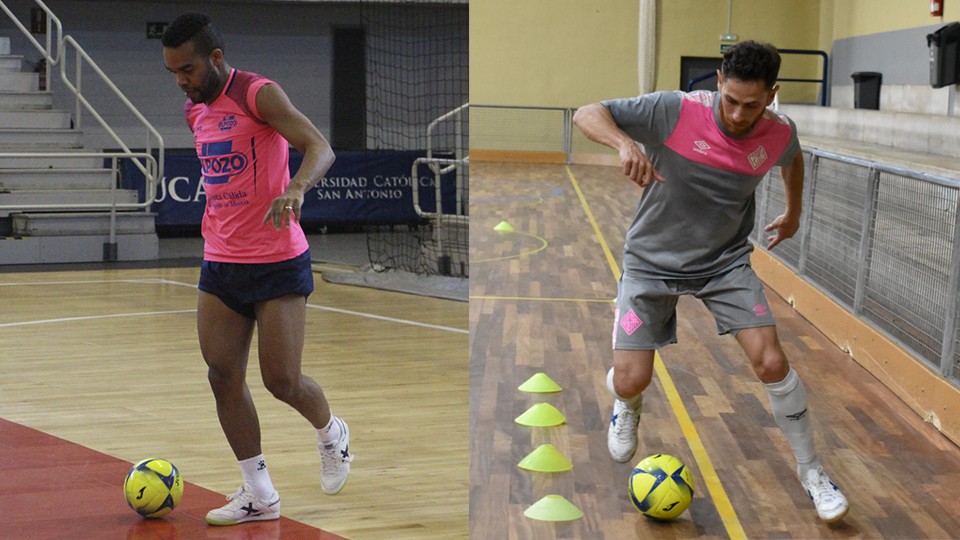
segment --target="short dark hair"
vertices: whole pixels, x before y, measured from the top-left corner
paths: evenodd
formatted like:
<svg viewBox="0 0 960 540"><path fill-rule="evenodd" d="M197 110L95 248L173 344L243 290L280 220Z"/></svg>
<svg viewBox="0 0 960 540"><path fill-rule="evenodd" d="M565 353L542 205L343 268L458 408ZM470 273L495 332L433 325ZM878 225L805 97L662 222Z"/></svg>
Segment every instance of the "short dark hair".
<svg viewBox="0 0 960 540"><path fill-rule="evenodd" d="M744 81L763 80L769 90L774 87L778 77L781 61L780 55L775 47L767 43L762 43L755 41L745 41L730 47L724 54L721 69L722 76L738 79Z"/></svg>
<svg viewBox="0 0 960 540"><path fill-rule="evenodd" d="M213 24L209 16L198 12L188 12L180 15L164 30L161 40L163 46L171 48L178 47L189 41L193 41L197 54L208 55L215 49L225 49L222 36Z"/></svg>

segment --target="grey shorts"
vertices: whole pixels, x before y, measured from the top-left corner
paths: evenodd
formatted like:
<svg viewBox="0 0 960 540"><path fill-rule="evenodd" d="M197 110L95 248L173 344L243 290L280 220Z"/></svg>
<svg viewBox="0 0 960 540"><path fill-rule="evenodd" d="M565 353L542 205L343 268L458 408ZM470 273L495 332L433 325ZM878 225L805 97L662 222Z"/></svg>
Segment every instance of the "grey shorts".
<svg viewBox="0 0 960 540"><path fill-rule="evenodd" d="M750 266L744 264L718 276L696 279L672 280L649 279L623 274L618 287L613 335L613 350L654 350L676 342L676 306L680 295L691 295L701 300L715 318L718 334L735 333L741 329L774 325L775 321L765 294L763 285Z"/></svg>

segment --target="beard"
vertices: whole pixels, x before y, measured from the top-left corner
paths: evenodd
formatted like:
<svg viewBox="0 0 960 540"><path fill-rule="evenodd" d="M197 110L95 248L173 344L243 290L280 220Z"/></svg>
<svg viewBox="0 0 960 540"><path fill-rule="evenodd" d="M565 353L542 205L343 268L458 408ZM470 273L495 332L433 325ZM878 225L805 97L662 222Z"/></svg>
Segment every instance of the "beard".
<svg viewBox="0 0 960 540"><path fill-rule="evenodd" d="M221 82L219 72L211 65L206 74L199 87L180 87L187 97L195 104L206 103L210 103L217 97Z"/></svg>

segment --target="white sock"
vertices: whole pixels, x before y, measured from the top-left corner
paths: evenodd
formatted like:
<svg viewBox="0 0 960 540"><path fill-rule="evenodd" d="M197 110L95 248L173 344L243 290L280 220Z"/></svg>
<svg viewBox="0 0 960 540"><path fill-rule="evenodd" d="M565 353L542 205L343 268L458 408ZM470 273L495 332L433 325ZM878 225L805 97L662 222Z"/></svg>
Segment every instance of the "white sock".
<svg viewBox="0 0 960 540"><path fill-rule="evenodd" d="M331 414L330 419L325 427L317 429L317 436L318 442L324 445L328 445L336 442L340 440L342 433L340 426L340 424L334 421L335 417Z"/></svg>
<svg viewBox="0 0 960 540"><path fill-rule="evenodd" d="M615 398L623 402L631 409L638 411L642 408L642 393L638 394L638 395L628 399L623 398L616 392L613 381L614 373L614 368L611 367L608 371L606 379L608 390L613 394Z"/></svg>
<svg viewBox="0 0 960 540"><path fill-rule="evenodd" d="M787 438L798 464L797 470L801 479L805 478L806 472L821 465L815 453L812 424L808 412L808 403L804 385L796 371L791 367L786 377L782 381L765 385L767 389L775 421Z"/></svg>
<svg viewBox="0 0 960 540"><path fill-rule="evenodd" d="M269 500L274 496L275 490L265 463L265 459L262 453L260 455L244 460L238 462L240 467L244 482L252 487L256 495L262 499Z"/></svg>

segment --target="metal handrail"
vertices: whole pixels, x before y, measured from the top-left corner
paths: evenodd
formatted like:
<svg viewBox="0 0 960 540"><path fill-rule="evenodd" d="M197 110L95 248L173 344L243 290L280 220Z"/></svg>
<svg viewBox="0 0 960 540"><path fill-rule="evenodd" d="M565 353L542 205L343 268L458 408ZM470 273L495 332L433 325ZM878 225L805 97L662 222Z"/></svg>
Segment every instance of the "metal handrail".
<svg viewBox="0 0 960 540"><path fill-rule="evenodd" d="M33 36L31 32L25 27L8 7L0 0L0 7L33 45L37 50L43 54L46 61L46 80L50 82L50 70L52 65L56 65L60 60L62 49L62 43L63 35L61 22L45 4L39 0L35 0L36 2L46 14L45 44L41 45ZM52 39L54 27L56 31L57 42L53 43ZM57 47L57 53L54 57L52 47L55 43Z"/></svg>
<svg viewBox="0 0 960 540"><path fill-rule="evenodd" d="M458 208L456 214L444 214L442 206L442 195L440 174L433 165L447 166L441 170L449 171L452 167L461 167L469 162L469 157L462 159L424 158L417 158L411 168L411 175L412 197L415 211L420 218L436 218L443 216L453 221L460 221L467 224L470 217L462 214L462 202L458 191L456 204ZM419 180L418 169L420 165L429 165L435 172L435 180L434 184L436 201L436 212L427 212L422 209L419 203Z"/></svg>
<svg viewBox="0 0 960 540"><path fill-rule="evenodd" d="M46 14L46 44L41 45L2 0L0 0L0 7L33 45L43 54L46 61L48 88L50 83L51 66L59 64L61 81L76 97L74 113L75 129L81 129L82 111L81 105L94 117L109 136L116 142L123 152L81 152L77 153L49 152L16 153L0 152L1 157L44 157L49 156L94 157L111 158L115 166L117 160L122 158L131 159L146 178L145 202L133 204L115 203L108 205L51 204L47 205L15 206L19 209L57 209L66 210L100 208L109 208L114 212L118 209L144 209L151 205L158 181L163 176L164 162L164 145L162 136L146 119L72 37L63 35L62 23L42 0L33 0ZM134 152L95 109L82 93L82 68L85 62L88 66L129 110L146 130L145 152ZM68 45L76 50L75 82L71 81L66 72L67 59L65 51ZM115 231L111 219L111 239ZM151 154L155 148L157 152L157 158ZM52 42L55 30L56 43ZM0 210L12 207L0 206Z"/></svg>
<svg viewBox="0 0 960 540"><path fill-rule="evenodd" d="M124 159L141 158L144 162L148 177L155 177L158 173L158 160L150 152L129 152L122 152L8 152L0 153L1 157L18 158L44 158L52 155L61 158L102 158L111 160L110 171L115 179L119 173L119 160ZM0 211L19 210L107 210L111 209L128 210L135 210L147 208L154 202L152 194L156 191L156 184L152 186L147 185L145 189L145 201L137 203L77 203L0 205ZM111 191L115 193L119 186L114 181L111 185Z"/></svg>
<svg viewBox="0 0 960 540"><path fill-rule="evenodd" d="M158 164L158 178L162 177L163 171L164 143L161 135L123 94L93 60L70 35L63 37L61 48L64 56L60 65L61 82L76 96L76 111L75 124L77 129L82 129L82 118L80 104L93 116L123 151L129 154L133 153L128 146L110 126L83 95L81 88L83 59L87 62L90 68L99 76L101 80L128 109L143 126L147 132L144 148L147 153L152 152L151 136L156 140L159 159ZM71 82L67 75L67 58L66 49L68 45L74 47L76 52L76 83ZM147 176L147 169L138 161L133 160L137 167ZM148 186L151 180L148 176Z"/></svg>
<svg viewBox="0 0 960 540"><path fill-rule="evenodd" d="M427 128L427 158L432 160L433 154L433 132L440 122L452 117L456 117L456 130L455 137L458 142L462 139L462 121L460 116L463 111L469 109L469 102L462 105L442 115L431 121ZM457 165L450 165L445 169L440 170L438 174L444 174ZM456 150L458 154L463 152L458 143ZM462 159L462 155L456 155L456 159Z"/></svg>

